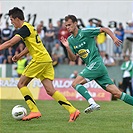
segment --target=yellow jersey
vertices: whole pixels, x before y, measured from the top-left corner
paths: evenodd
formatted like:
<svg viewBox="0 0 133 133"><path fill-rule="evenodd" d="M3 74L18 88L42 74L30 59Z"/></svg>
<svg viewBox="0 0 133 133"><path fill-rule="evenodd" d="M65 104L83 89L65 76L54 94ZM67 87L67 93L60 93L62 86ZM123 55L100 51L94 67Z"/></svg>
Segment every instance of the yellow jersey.
<svg viewBox="0 0 133 133"><path fill-rule="evenodd" d="M24 42L29 51L29 54L33 57L31 58L37 62L52 62L52 60L48 52L44 46L38 34L37 33L37 32L34 27L30 24L26 22L24 22L22 26L18 31L15 36L20 36L21 38Z"/></svg>

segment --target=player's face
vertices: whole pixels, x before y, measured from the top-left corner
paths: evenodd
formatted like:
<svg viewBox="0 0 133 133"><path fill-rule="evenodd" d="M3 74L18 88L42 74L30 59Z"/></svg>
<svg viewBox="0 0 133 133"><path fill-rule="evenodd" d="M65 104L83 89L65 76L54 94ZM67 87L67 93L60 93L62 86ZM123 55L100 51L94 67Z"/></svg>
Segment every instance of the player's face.
<svg viewBox="0 0 133 133"><path fill-rule="evenodd" d="M19 28L18 18L15 18L15 19L11 16L10 15L11 24L13 24L15 28Z"/></svg>
<svg viewBox="0 0 133 133"><path fill-rule="evenodd" d="M74 33L75 30L77 26L77 22L72 22L72 20L71 19L67 19L69 20L65 22L65 25L67 29L70 33Z"/></svg>

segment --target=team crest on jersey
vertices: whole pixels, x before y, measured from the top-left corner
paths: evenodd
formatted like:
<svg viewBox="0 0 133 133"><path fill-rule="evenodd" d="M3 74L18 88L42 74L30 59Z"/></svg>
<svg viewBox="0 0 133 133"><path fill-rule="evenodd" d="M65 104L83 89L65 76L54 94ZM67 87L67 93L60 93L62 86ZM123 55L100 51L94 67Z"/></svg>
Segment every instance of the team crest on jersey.
<svg viewBox="0 0 133 133"><path fill-rule="evenodd" d="M79 56L82 58L86 58L88 55L89 54L87 50L85 49L80 49L78 52Z"/></svg>

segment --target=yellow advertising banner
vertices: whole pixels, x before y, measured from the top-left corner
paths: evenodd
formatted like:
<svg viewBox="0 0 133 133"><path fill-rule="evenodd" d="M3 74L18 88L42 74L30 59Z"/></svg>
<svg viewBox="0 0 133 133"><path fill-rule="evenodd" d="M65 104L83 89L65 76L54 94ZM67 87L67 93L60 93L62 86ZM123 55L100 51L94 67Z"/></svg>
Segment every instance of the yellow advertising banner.
<svg viewBox="0 0 133 133"><path fill-rule="evenodd" d="M1 78L0 81L0 99L23 99L23 97L20 92L18 88L17 89L17 84L19 80L19 78ZM40 84L39 80L35 79L33 79L28 86L29 89L33 95L35 99L38 99L39 92L41 84Z"/></svg>
<svg viewBox="0 0 133 133"><path fill-rule="evenodd" d="M0 99L23 99L23 97L20 92L18 88L17 87L18 81L19 83L19 78L3 78L1 79L0 80ZM60 92L69 100L85 100L76 90L71 87L71 85L73 81L72 79L56 78L55 80L54 78L53 84L54 88ZM111 99L111 94L102 89L95 81L93 81L86 84L85 83L85 87L89 90L88 91L93 98L97 101L110 101ZM31 92L33 96L36 100L53 100L53 98L48 95L45 90L45 89L41 83L40 80L36 79L33 79L28 86L28 87Z"/></svg>

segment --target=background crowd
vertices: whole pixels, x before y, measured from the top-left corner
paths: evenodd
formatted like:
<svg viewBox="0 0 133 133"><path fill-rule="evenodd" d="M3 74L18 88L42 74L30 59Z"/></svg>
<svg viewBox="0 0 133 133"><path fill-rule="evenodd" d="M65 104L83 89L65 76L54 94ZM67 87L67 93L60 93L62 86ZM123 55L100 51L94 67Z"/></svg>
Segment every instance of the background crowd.
<svg viewBox="0 0 133 133"><path fill-rule="evenodd" d="M120 67L123 73L123 81L120 83L119 88L123 90L122 91L126 92L126 89L129 88L131 96L132 94L133 96L133 77L133 69L132 52L133 32L133 21L130 21L126 22L126 27L124 27L122 23L112 22L110 21L109 27L114 33L123 43L120 47L115 47L117 46L113 45L113 49L109 49L113 51L113 55L108 55L110 54L106 52L107 50L106 46L107 42L107 35L104 33L99 34L95 39L100 54L103 59L103 61L107 67L115 66L117 61L117 60L122 59L121 67ZM59 64L79 65L83 65L83 63L79 57L77 55L77 59L76 62L69 61L65 47L61 44L60 39L63 35L64 38L69 38L70 34L67 30L63 21L57 21L57 23L55 27L51 21L48 25L49 26L45 26L43 21L41 20L39 24L36 27L37 32L41 39L44 45L48 51L53 60L53 65L56 66ZM13 64L12 57L16 54L20 53L25 47L25 45L23 41L21 41L15 45L14 46L4 50L0 51L0 64ZM0 44L8 40L14 36L17 30L12 28L11 27L8 22L6 22L5 27L1 29L0 30ZM17 67L15 68L18 74L18 77L20 77L25 67L31 59L31 57L28 53L26 56L17 61ZM103 25L101 20L88 19L88 25L82 27L89 28L103 27ZM70 77L70 78L74 78L77 76L78 72L75 70Z"/></svg>
<svg viewBox="0 0 133 133"><path fill-rule="evenodd" d="M71 35L70 34L65 27L65 23L64 25L63 21L57 21L57 23L55 27L51 21L48 25L49 26L45 26L43 21L39 21L41 22L36 26L36 29L44 45L48 51L51 56L53 60L53 65L61 64L66 63L64 64L75 65L82 65L83 63L78 56L76 62L73 62L69 61L66 50L59 40L60 40L61 36L64 36L65 38L69 38L67 37ZM119 59L123 58L123 56L127 55L131 56L132 55L132 51L133 31L133 23L132 21L128 21L127 23L126 21L126 28L125 26L124 28L122 23L116 23L112 25L111 23L109 26L117 37L124 42L123 43L120 47L116 47L114 44L112 51L113 50L114 55L109 55L109 53L106 53L106 51L107 35L104 33L99 34L96 39L97 45L98 48L101 55L106 66L114 66L117 59ZM20 53L25 47L25 43L24 45L23 41L21 41L15 45L14 46L2 51L0 51L0 64L12 64L12 55ZM14 29L9 26L8 22L6 22L5 27L6 28L0 29L0 44L8 40L16 34L17 29L13 30ZM103 27L102 21L101 20L97 20L89 19L88 21L88 25L84 26L87 28ZM29 61L31 56L27 55L28 56L24 57L27 61Z"/></svg>

